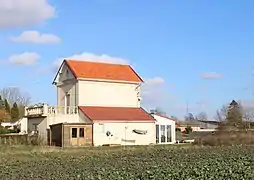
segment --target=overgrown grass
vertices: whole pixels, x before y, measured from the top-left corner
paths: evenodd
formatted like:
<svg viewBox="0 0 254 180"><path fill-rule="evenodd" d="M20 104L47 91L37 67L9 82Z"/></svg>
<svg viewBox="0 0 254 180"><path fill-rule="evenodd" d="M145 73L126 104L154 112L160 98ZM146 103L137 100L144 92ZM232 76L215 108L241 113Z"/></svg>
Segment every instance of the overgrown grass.
<svg viewBox="0 0 254 180"><path fill-rule="evenodd" d="M200 136L195 138L195 144L198 145L220 146L230 145L254 145L254 131L250 131L220 131L212 133L209 133L203 136Z"/></svg>
<svg viewBox="0 0 254 180"><path fill-rule="evenodd" d="M61 179L65 180L70 179L108 179L112 180L117 179L135 180L140 179L197 179L203 180L208 179L254 179L254 148L250 146L216 147L207 147L184 145L156 145L152 146L144 146L126 147L72 148L64 149L60 148L25 146L10 146L0 147L0 179Z"/></svg>

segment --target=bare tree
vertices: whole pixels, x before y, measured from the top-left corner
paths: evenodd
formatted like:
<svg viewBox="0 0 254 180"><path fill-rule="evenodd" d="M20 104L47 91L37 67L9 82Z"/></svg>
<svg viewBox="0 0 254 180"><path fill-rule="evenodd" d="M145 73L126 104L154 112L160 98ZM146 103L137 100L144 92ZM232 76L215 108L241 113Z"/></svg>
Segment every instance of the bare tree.
<svg viewBox="0 0 254 180"><path fill-rule="evenodd" d="M243 117L244 121L250 122L254 122L254 109L250 108L250 109L245 108L247 109L243 109Z"/></svg>
<svg viewBox="0 0 254 180"><path fill-rule="evenodd" d="M197 114L196 119L200 121L207 121L208 119L207 114L204 112L199 112L201 113Z"/></svg>
<svg viewBox="0 0 254 180"><path fill-rule="evenodd" d="M192 113L188 113L186 117L185 115L185 118L184 118L186 122L194 122L195 120L195 118L193 114Z"/></svg>
<svg viewBox="0 0 254 180"><path fill-rule="evenodd" d="M7 99L10 105L12 105L16 102L18 105L19 106L27 106L30 102L31 98L29 94L21 91L19 88L15 87L5 87L7 88L3 88L0 90L0 94L2 98L3 99Z"/></svg>
<svg viewBox="0 0 254 180"><path fill-rule="evenodd" d="M166 112L161 109L157 107L157 108L150 110L150 112L155 114L166 115Z"/></svg>
<svg viewBox="0 0 254 180"><path fill-rule="evenodd" d="M175 116L170 116L171 119L177 121L178 121L178 118Z"/></svg>
<svg viewBox="0 0 254 180"><path fill-rule="evenodd" d="M221 121L225 121L227 114L227 106L225 105L223 105L221 109L216 111L215 119L218 121L223 122Z"/></svg>

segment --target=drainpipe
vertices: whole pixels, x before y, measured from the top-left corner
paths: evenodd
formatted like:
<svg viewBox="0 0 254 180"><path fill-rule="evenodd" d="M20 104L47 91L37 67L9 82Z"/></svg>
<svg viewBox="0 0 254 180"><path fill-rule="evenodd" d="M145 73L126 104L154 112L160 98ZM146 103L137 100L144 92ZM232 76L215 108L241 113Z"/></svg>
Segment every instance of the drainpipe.
<svg viewBox="0 0 254 180"><path fill-rule="evenodd" d="M77 104L77 85L78 81L76 81L75 86L75 102L74 106L75 104L74 110L75 108L75 113L77 113L77 108L76 110Z"/></svg>
<svg viewBox="0 0 254 180"><path fill-rule="evenodd" d="M139 90L137 93L138 100L137 105L139 108L141 105L141 101L140 103L141 99L141 94L140 96L141 93L139 89L141 85L141 83L139 83L138 86L137 85L135 89L136 91Z"/></svg>

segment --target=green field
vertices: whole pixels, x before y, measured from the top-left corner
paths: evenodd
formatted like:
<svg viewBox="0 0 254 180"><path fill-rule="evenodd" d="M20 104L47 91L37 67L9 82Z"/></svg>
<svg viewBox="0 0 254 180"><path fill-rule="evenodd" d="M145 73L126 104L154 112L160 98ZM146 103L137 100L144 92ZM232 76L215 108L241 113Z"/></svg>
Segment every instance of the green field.
<svg viewBox="0 0 254 180"><path fill-rule="evenodd" d="M130 180L145 179L198 179L202 180L209 179L235 179L254 179L254 147L193 147L189 145L182 146L161 146L139 147L130 147L126 148L120 147L112 147L68 149L64 150L53 148L14 147L0 147L0 174L1 180L20 179L18 180L35 179L60 179L64 180L71 179L75 180L80 179L88 180L95 179L117 180L122 179Z"/></svg>

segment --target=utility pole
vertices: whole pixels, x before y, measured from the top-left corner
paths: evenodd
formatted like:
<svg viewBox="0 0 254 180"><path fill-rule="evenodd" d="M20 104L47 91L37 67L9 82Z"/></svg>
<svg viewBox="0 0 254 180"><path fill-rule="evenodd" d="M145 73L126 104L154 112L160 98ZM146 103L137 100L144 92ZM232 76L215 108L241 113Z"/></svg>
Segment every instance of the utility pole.
<svg viewBox="0 0 254 180"><path fill-rule="evenodd" d="M187 98L186 103L186 115L190 114L189 113L189 103Z"/></svg>

